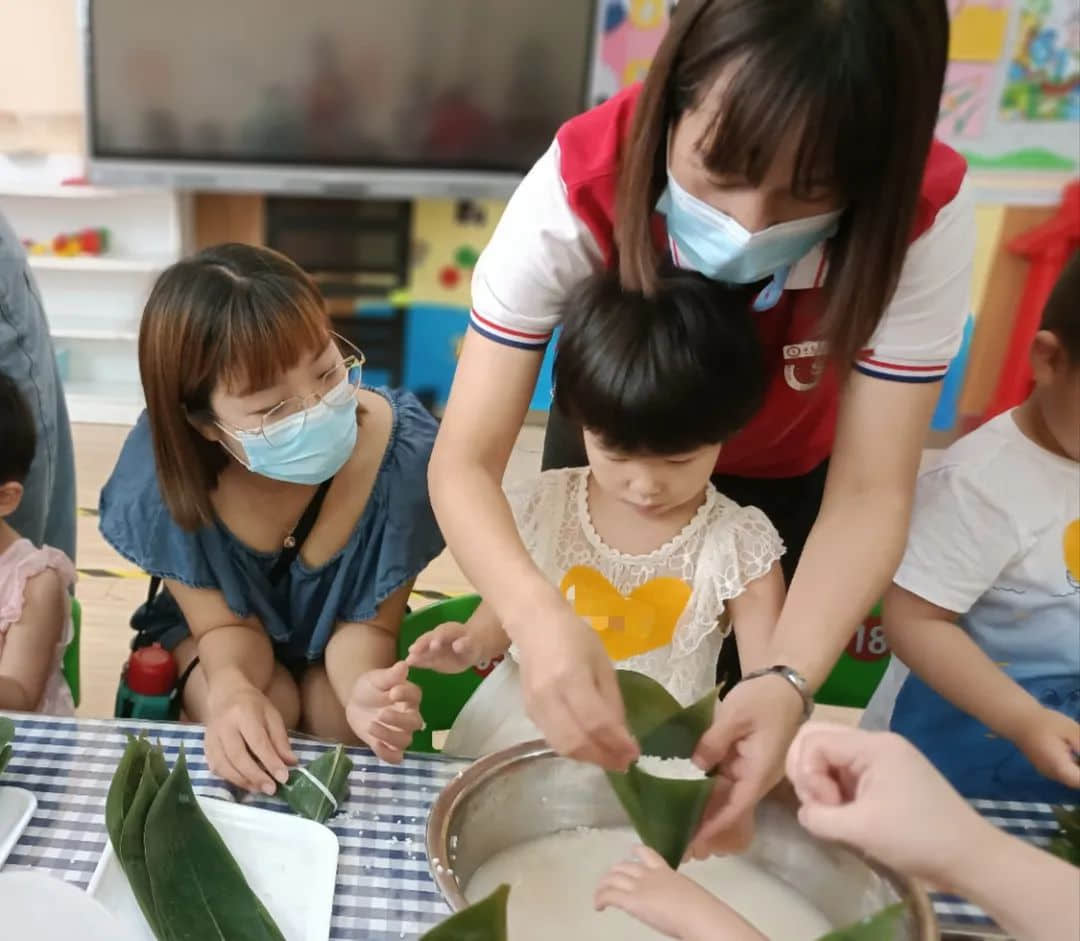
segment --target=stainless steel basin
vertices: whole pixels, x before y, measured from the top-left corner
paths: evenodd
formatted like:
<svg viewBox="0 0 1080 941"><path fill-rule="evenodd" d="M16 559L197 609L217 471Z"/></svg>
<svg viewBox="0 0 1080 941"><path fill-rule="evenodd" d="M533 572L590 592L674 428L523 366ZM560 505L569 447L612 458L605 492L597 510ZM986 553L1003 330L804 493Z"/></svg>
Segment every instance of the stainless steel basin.
<svg viewBox="0 0 1080 941"><path fill-rule="evenodd" d="M626 827L627 817L600 769L558 757L543 742L522 744L483 758L449 782L432 808L427 827L427 852L434 879L451 908L456 911L468 906L462 888L484 861L505 848L555 832L578 827ZM779 791L759 806L756 839L745 858L794 887L837 927L846 926L901 900L907 905L909 918L900 938L915 941L937 941L939 934L932 907L924 890L909 879L865 859L851 850L815 839L797 824L794 798Z"/></svg>

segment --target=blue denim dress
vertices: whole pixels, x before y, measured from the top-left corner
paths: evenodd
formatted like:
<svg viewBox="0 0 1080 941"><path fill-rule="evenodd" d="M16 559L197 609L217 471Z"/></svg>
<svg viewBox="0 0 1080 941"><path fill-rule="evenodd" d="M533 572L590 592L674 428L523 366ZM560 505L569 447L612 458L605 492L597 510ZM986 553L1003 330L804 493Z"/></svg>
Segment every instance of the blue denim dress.
<svg viewBox="0 0 1080 941"><path fill-rule="evenodd" d="M30 271L23 246L5 219L0 214L0 370L14 380L34 416L37 435L37 446L20 507L6 520L19 534L39 546L46 545L60 549L73 560L76 556L76 512L75 467L70 425L51 338L39 291Z"/></svg>
<svg viewBox="0 0 1080 941"><path fill-rule="evenodd" d="M197 588L218 589L237 618L257 617L274 644L276 657L287 665L319 661L338 622L361 622L371 619L382 602L417 575L443 550L444 542L430 506L426 477L437 424L415 397L405 392L374 390L387 399L393 410L392 428L385 455L366 506L345 546L325 564L312 569L297 557L285 578L272 586L268 576L278 554L255 551L236 538L219 520L191 533L176 525L161 497L156 476L149 423L145 413L130 434L100 500L100 532L120 554L150 574ZM165 647L174 647L187 633L162 639Z"/></svg>
<svg viewBox="0 0 1080 941"><path fill-rule="evenodd" d="M954 706L913 673L908 676L898 696L890 727L917 746L961 795L972 799L1007 800L1059 804L1076 804L1080 793L1040 774L1013 743L995 735L981 722ZM1080 722L1080 676L1066 673L1062 675L1014 679L1046 708L1054 710Z"/></svg>

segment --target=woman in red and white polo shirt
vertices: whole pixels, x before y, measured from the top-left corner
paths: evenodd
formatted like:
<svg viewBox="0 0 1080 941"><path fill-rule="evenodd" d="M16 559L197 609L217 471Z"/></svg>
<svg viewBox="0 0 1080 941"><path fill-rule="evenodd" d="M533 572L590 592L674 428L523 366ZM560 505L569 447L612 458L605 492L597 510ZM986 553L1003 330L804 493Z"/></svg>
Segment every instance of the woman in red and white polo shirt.
<svg viewBox="0 0 1080 941"><path fill-rule="evenodd" d="M566 124L519 187L477 266L473 286L474 313L430 471L431 495L447 541L469 577L496 611L519 649L528 711L557 750L612 767L626 766L637 750L625 727L611 665L599 641L531 562L516 532L499 483L531 397L544 350L570 289L602 267L617 266L626 289L648 291L665 256L719 280L764 284L755 305L769 372L769 397L759 416L721 452L717 483L723 491L770 514L790 548L790 590L770 651L776 671L738 684L717 710L716 723L698 750L703 760L722 764L735 783L723 807L712 814L699 846L729 835L781 773L783 756L809 702L858 624L893 575L905 542L915 474L941 379L958 347L967 308L975 225L961 157L933 139L950 32L943 0L683 0L645 82ZM551 436L568 436L553 415Z"/></svg>

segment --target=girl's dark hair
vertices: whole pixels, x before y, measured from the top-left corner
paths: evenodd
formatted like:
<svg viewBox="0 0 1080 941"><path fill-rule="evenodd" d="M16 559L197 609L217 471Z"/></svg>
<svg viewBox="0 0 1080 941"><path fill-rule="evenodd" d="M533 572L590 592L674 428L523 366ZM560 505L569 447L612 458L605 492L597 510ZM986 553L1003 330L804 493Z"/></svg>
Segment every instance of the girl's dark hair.
<svg viewBox="0 0 1080 941"><path fill-rule="evenodd" d="M661 276L652 294L623 290L616 274L603 274L584 284L564 312L554 370L554 399L563 414L600 437L606 446L625 453L678 454L723 441L745 426L763 402L766 381L762 352L750 310L754 288L724 286L691 272L669 271Z"/></svg>
<svg viewBox="0 0 1080 941"><path fill-rule="evenodd" d="M313 281L291 260L271 250L242 244L226 244L207 249L170 267L158 279L144 308L139 335L139 367L147 404L160 491L173 519L183 528L192 530L213 520L210 496L228 459L221 446L206 439L191 422L211 420L210 396L219 384L240 395L268 387L306 355L319 355L331 340L330 325L323 298Z"/></svg>
<svg viewBox="0 0 1080 941"><path fill-rule="evenodd" d="M655 205L666 183L667 134L684 113L706 105L721 73L725 79L711 133L697 143L705 165L712 173L742 176L755 184L763 180L782 144L793 131L801 135L792 183L796 195L828 185L848 208L830 245L825 310L820 330L838 361L848 362L868 341L894 292L914 226L921 183L937 119L947 60L949 24L945 0L681 0L646 78L637 106L618 181L615 233L622 283L627 289L651 292L656 287L658 255L652 224Z"/></svg>
<svg viewBox="0 0 1080 941"><path fill-rule="evenodd" d="M1048 300L1044 311L1041 329L1051 331L1059 338L1073 366L1080 366L1080 248L1071 254Z"/></svg>
<svg viewBox="0 0 1080 941"><path fill-rule="evenodd" d="M36 432L34 418L29 406L13 379L4 373L0 372L0 459L0 485L11 482L24 483L29 474L36 447Z"/></svg>

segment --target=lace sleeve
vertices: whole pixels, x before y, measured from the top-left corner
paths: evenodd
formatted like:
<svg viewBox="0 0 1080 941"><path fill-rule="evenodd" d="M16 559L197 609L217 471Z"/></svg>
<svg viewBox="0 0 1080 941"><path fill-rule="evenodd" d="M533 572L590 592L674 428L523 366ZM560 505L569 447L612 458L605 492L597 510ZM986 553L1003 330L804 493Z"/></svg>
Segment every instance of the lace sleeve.
<svg viewBox="0 0 1080 941"><path fill-rule="evenodd" d="M750 583L766 574L784 553L784 546L778 532L762 511L753 507L740 507L727 501L724 506L718 508L717 517L712 521L698 561L695 583L703 597L721 613L726 606L725 602L740 595Z"/></svg>
<svg viewBox="0 0 1080 941"><path fill-rule="evenodd" d="M736 562L738 569L738 590L733 594L738 594L748 584L766 574L785 552L785 546L778 532L766 515L756 507L744 507L739 509L734 528L734 539Z"/></svg>

